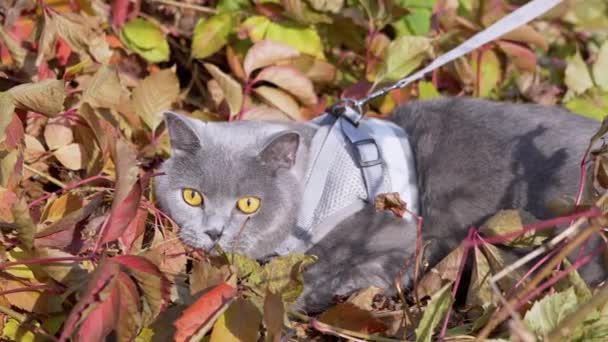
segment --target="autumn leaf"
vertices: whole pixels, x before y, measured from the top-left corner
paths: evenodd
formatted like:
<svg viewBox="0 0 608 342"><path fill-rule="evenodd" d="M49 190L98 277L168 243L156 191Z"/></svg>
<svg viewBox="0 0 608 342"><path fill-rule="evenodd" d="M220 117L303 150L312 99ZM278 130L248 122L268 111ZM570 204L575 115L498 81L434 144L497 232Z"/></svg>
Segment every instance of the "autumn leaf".
<svg viewBox="0 0 608 342"><path fill-rule="evenodd" d="M280 110L286 114L291 118L295 120L300 120L301 118L300 109L298 104L294 98L289 94L278 88L271 87L267 86L260 86L255 88L254 87L254 92L262 98L266 103L275 107Z"/></svg>
<svg viewBox="0 0 608 342"><path fill-rule="evenodd" d="M28 83L19 85L12 88L7 92L12 95L16 107L22 109L44 114L52 117L63 111L66 95L63 81L59 80L48 79L35 83Z"/></svg>
<svg viewBox="0 0 608 342"><path fill-rule="evenodd" d="M280 295L267 290L264 298L263 313L263 320L267 330L269 334L269 340L273 341L277 341L280 339L283 326L285 318L285 311L284 304Z"/></svg>
<svg viewBox="0 0 608 342"><path fill-rule="evenodd" d="M215 323L210 338L210 342L227 342L256 341L258 338L258 328L262 321L262 314L256 306L247 299L237 298L219 318ZM246 316L248 319L241 319Z"/></svg>
<svg viewBox="0 0 608 342"><path fill-rule="evenodd" d="M306 105L312 105L316 104L318 100L312 82L298 70L292 67L286 66L270 66L262 70L255 79L255 83L263 81L270 82L292 94Z"/></svg>
<svg viewBox="0 0 608 342"><path fill-rule="evenodd" d="M164 69L143 79L133 92L132 104L135 111L153 132L162 121L162 112L170 109L172 104L179 98L179 82L174 72L170 69Z"/></svg>
<svg viewBox="0 0 608 342"><path fill-rule="evenodd" d="M158 26L147 20L140 18L136 18L126 23L122 28L120 35L123 42L132 50L140 55L145 59L152 63L157 63L167 61L170 56L170 50L169 45L164 34Z"/></svg>
<svg viewBox="0 0 608 342"><path fill-rule="evenodd" d="M400 199L399 193L394 192L392 193L386 193L378 195L375 199L374 205L376 211L383 211L387 210L391 211L394 215L399 217L403 217L407 209L407 205L404 201Z"/></svg>
<svg viewBox="0 0 608 342"><path fill-rule="evenodd" d="M194 304L190 305L174 323L176 330L174 337L174 341L181 342L200 339L209 331L219 316L225 312L233 301L237 293L235 288L225 283L222 283L202 295Z"/></svg>
<svg viewBox="0 0 608 342"><path fill-rule="evenodd" d="M243 96L241 87L239 83L231 77L223 72L216 66L212 64L206 63L204 65L207 70L217 82L223 93L228 105L230 109L230 115L233 116L240 112L243 102Z"/></svg>
<svg viewBox="0 0 608 342"><path fill-rule="evenodd" d="M385 331L387 327L379 320L374 317L371 312L362 309L351 303L341 303L329 309L319 316L318 320L326 324L336 327L353 331L372 334L377 333L381 333Z"/></svg>
<svg viewBox="0 0 608 342"><path fill-rule="evenodd" d="M402 36L391 42L386 51L386 56L376 77L375 85L385 81L391 81L399 79L407 75L417 68L423 61L426 57L432 53L431 41L427 38L423 37L407 36Z"/></svg>
<svg viewBox="0 0 608 342"><path fill-rule="evenodd" d="M300 55L299 51L289 46L285 45L269 40L263 40L256 43L248 50L243 63L243 68L248 78L253 71L276 63L282 60L298 57Z"/></svg>
<svg viewBox="0 0 608 342"><path fill-rule="evenodd" d="M582 58L580 52L578 52L569 58L565 73L565 83L571 91L572 90L575 94L581 94L594 86L592 78L588 68Z"/></svg>
<svg viewBox="0 0 608 342"><path fill-rule="evenodd" d="M99 68L88 83L83 93L83 101L86 102L95 107L112 108L116 106L120 103L121 97L125 90L123 88L118 73L115 68L105 65Z"/></svg>
<svg viewBox="0 0 608 342"><path fill-rule="evenodd" d="M213 54L227 44L228 36L233 28L234 24L233 14L228 12L224 12L208 18L200 18L195 27L192 41L191 52L193 58L203 59Z"/></svg>
<svg viewBox="0 0 608 342"><path fill-rule="evenodd" d="M77 326L82 322L87 320L88 315L92 312L86 308L99 308L94 318L103 322L100 326L94 327L95 320L91 320L85 327L85 330L79 331L78 335L82 337L85 334L95 335L99 338L103 338L108 333L111 327L108 323L114 325L117 315L113 314L118 311L118 305L114 302L116 280L120 271L119 265L104 259L92 274L82 292L78 302L72 309L64 325L59 341L65 341L72 335ZM107 299L111 297L109 302L99 307L103 299Z"/></svg>

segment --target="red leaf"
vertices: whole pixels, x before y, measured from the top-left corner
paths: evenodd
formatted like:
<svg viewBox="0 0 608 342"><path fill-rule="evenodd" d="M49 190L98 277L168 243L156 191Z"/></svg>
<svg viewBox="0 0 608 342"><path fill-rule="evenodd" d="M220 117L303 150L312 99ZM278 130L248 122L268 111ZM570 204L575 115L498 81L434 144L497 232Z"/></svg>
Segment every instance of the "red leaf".
<svg viewBox="0 0 608 342"><path fill-rule="evenodd" d="M137 287L131 278L126 273L120 272L118 279L118 287L120 290L120 308L118 312L118 320L116 328L117 332L117 340L122 341L134 341L141 327L142 318L140 313L141 309L141 302Z"/></svg>
<svg viewBox="0 0 608 342"><path fill-rule="evenodd" d="M116 263L132 269L140 271L158 276L164 276L159 270L156 265L151 262L143 257L132 255L120 255L112 258L111 260Z"/></svg>
<svg viewBox="0 0 608 342"><path fill-rule="evenodd" d="M135 240L144 233L146 220L148 213L147 209L143 208L139 208L135 216L131 221L119 239L125 247L128 252L131 248Z"/></svg>
<svg viewBox="0 0 608 342"><path fill-rule="evenodd" d="M114 0L112 4L112 26L119 28L124 24L127 19L129 6L129 0Z"/></svg>
<svg viewBox="0 0 608 342"><path fill-rule="evenodd" d="M144 325L149 323L155 319L159 313L163 311L170 299L170 283L167 279L152 262L141 256L127 255L122 255L111 258L117 264L125 266L131 274L137 281L139 287L143 293L142 296L149 309L144 312L143 323Z"/></svg>
<svg viewBox="0 0 608 342"><path fill-rule="evenodd" d="M16 148L19 144L24 138L24 131L23 126L21 121L17 115L13 115L12 119L7 126L5 130L6 138L5 143L6 141L6 147L10 150Z"/></svg>
<svg viewBox="0 0 608 342"><path fill-rule="evenodd" d="M110 262L106 259L103 259L91 277L77 304L72 309L65 323L59 340L60 342L64 341L71 336L78 323L86 313L85 312L90 306L99 303L100 297L99 298L100 293L106 289L111 289L114 285L116 278L120 272L120 268L118 264Z"/></svg>
<svg viewBox="0 0 608 342"><path fill-rule="evenodd" d="M364 79L346 88L342 93L340 98L350 98L357 99L362 98L368 94L372 87L372 83L368 82L368 81Z"/></svg>
<svg viewBox="0 0 608 342"><path fill-rule="evenodd" d="M521 45L506 41L498 41L497 44L510 59L515 65L521 69L532 72L536 70L537 63L537 59L536 55L533 51L528 48Z"/></svg>
<svg viewBox="0 0 608 342"><path fill-rule="evenodd" d="M104 341L106 336L114 329L118 321L120 306L120 295L119 288L116 281L112 281L111 284L102 292L109 292L106 297L96 308L89 312L87 316L81 324L77 334L76 341Z"/></svg>
<svg viewBox="0 0 608 342"><path fill-rule="evenodd" d="M175 342L189 341L195 335L200 332L201 329L210 325L214 319L216 319L220 310L226 308L230 302L234 299L237 294L236 289L227 283L222 283L203 295L193 304L184 311L180 317L174 323L176 330L174 337Z"/></svg>
<svg viewBox="0 0 608 342"><path fill-rule="evenodd" d="M100 243L101 244L113 241L120 238L136 215L138 210L142 192L139 182L136 182L126 198L117 206L111 210L109 221L102 234L103 234Z"/></svg>
<svg viewBox="0 0 608 342"><path fill-rule="evenodd" d="M58 37L57 42L57 47L55 57L58 61L59 65L63 66L67 65L68 61L69 58L72 52L72 50L68 44L62 39Z"/></svg>

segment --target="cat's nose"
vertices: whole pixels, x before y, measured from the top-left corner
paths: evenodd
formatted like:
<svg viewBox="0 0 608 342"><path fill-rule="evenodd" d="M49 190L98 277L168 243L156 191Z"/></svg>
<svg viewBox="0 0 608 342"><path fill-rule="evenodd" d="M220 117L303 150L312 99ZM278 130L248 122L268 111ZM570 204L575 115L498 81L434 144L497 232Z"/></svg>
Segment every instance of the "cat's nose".
<svg viewBox="0 0 608 342"><path fill-rule="evenodd" d="M221 238L222 234L222 232L218 230L214 229L210 230L205 231L205 235L206 234L210 237L212 241L216 242L217 241Z"/></svg>

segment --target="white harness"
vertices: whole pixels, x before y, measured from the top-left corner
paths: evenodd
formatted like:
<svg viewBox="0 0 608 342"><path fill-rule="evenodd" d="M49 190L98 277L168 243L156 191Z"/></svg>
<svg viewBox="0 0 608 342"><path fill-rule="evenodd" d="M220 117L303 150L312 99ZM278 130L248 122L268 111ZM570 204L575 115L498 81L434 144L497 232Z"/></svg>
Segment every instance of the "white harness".
<svg viewBox="0 0 608 342"><path fill-rule="evenodd" d="M390 192L398 192L410 211L418 212L418 195L414 161L414 157L405 131L391 122L378 119L351 117L347 115L334 116L326 113L308 123L318 128L310 144L308 168L304 174L304 190L295 232L275 251L280 254L302 253L321 240L340 222L368 205L372 205L379 194ZM405 216L409 220L414 218Z"/></svg>

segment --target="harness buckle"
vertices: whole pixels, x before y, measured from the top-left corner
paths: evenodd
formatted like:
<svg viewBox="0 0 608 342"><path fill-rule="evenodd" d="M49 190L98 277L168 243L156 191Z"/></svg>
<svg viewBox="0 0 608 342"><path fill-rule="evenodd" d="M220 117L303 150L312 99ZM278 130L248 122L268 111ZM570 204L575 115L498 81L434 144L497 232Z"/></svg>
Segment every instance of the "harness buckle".
<svg viewBox="0 0 608 342"><path fill-rule="evenodd" d="M363 117L361 105L355 100L346 98L329 108L329 113L336 117L343 117L345 118L356 127L358 126Z"/></svg>
<svg viewBox="0 0 608 342"><path fill-rule="evenodd" d="M356 141L352 143L356 149L357 162L359 165L359 167L369 167L381 164L382 162L380 151L376 142L374 139L365 139L363 140Z"/></svg>

